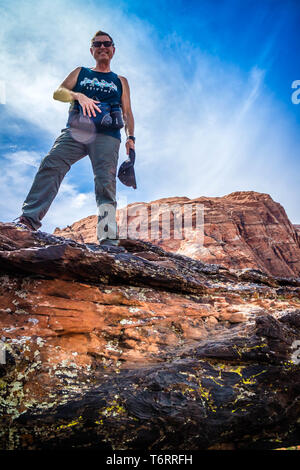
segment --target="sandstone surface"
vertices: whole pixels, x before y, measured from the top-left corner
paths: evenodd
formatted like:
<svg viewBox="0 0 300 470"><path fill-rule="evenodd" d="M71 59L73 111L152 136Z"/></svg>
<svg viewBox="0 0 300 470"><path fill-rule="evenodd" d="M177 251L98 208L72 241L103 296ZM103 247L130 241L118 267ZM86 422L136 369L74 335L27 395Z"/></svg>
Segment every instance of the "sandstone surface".
<svg viewBox="0 0 300 470"><path fill-rule="evenodd" d="M127 226L124 231L125 237L147 241L157 245L168 251L184 255L209 263L217 263L229 268L239 269L246 268L259 269L270 275L292 277L299 277L300 269L300 232L297 225L292 226L283 207L272 199L269 195L252 191L241 191L232 193L223 197L201 197L192 200L185 197L178 197L162 199L148 203L135 203L117 211L119 226L124 227L124 219ZM57 228L54 233L59 236L65 236L80 242L96 242L96 230L97 216L89 216L61 230ZM187 228L180 232L176 227L183 226L184 222ZM170 231L164 231L164 227L170 227ZM157 206L162 213L157 212ZM198 223L196 217L199 212ZM201 220L201 210L203 215Z"/></svg>
<svg viewBox="0 0 300 470"><path fill-rule="evenodd" d="M298 235L298 240L300 240L300 225L298 224L294 224L293 226L295 231L296 231L297 237Z"/></svg>
<svg viewBox="0 0 300 470"><path fill-rule="evenodd" d="M0 367L0 449L68 449L174 451L224 448L243 449L276 448L299 444L300 378L299 362L300 318L300 279L273 276L250 268L235 270L216 264L207 264L180 254L168 252L154 244L136 240L122 240L125 252L116 254L108 253L95 246L38 231L34 233L13 224L0 224L0 316L2 355Z"/></svg>

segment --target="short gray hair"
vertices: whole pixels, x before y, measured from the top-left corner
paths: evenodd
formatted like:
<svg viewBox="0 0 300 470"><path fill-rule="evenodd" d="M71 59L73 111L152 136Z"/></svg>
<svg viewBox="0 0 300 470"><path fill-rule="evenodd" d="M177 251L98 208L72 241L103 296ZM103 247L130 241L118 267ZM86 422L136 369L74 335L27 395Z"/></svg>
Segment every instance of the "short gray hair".
<svg viewBox="0 0 300 470"><path fill-rule="evenodd" d="M114 45L114 42L111 36L107 33L101 30L100 30L96 32L91 40L91 46L94 40L97 36L101 36L105 35L109 37L112 42L112 45Z"/></svg>

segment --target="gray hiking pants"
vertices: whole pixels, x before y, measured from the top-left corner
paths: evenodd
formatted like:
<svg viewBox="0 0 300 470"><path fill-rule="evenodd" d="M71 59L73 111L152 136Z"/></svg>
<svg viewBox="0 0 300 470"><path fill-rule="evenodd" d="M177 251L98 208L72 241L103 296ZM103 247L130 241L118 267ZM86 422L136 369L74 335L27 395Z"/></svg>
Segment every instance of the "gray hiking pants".
<svg viewBox="0 0 300 470"><path fill-rule="evenodd" d="M86 144L79 142L72 137L69 128L65 128L61 130L61 134L54 143L50 151L44 158L41 163L30 190L22 207L23 215L28 218L36 229L40 228L42 224L40 222L47 212L59 189L62 180L73 164L88 154L91 160L94 176L96 202L98 209L97 237L99 242L107 238L114 240L117 238L117 227L115 215L116 207L116 174L119 154L120 140L114 137L99 133L95 135L95 139L91 142Z"/></svg>

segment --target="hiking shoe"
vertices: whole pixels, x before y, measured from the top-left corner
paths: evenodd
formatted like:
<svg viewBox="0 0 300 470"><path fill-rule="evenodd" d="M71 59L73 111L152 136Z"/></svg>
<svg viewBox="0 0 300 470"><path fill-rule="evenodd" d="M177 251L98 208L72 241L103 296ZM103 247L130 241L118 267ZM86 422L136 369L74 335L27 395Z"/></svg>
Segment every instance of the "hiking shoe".
<svg viewBox="0 0 300 470"><path fill-rule="evenodd" d="M99 252L104 251L110 253L116 253L125 252L126 250L122 247L118 245L107 242L107 243L102 242L101 244L91 243L86 243L85 246L90 250L95 252Z"/></svg>
<svg viewBox="0 0 300 470"><path fill-rule="evenodd" d="M124 252L126 251L124 247L120 246L113 245L109 244L103 244L99 245L100 250L102 250L109 253L119 253Z"/></svg>
<svg viewBox="0 0 300 470"><path fill-rule="evenodd" d="M90 250L95 252L100 251L101 251L101 248L99 244L93 243L85 243L85 246Z"/></svg>
<svg viewBox="0 0 300 470"><path fill-rule="evenodd" d="M112 253L118 253L127 251L123 248L123 247L119 245L119 240L117 239L113 240L109 239L105 239L99 244L99 248L102 249L107 252Z"/></svg>
<svg viewBox="0 0 300 470"><path fill-rule="evenodd" d="M16 225L21 225L25 226L28 230L32 231L36 231L36 230L33 226L29 219L24 216L21 216L16 219L13 220L16 220Z"/></svg>

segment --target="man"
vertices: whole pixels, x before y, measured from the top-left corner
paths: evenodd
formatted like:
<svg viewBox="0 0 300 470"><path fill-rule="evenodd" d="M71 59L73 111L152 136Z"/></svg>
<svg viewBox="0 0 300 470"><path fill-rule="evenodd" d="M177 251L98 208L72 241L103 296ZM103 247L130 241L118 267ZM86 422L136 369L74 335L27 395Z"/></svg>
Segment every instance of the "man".
<svg viewBox="0 0 300 470"><path fill-rule="evenodd" d="M37 230L56 195L63 178L73 164L88 154L90 158L94 174L96 203L98 208L97 238L101 246L115 246L119 244L115 215L116 207L116 174L119 150L121 140L120 133L120 128L100 128L94 125L92 120L98 116L104 116L101 102L110 105L121 105L127 138L126 143L126 153L135 148L134 127L134 120L131 108L129 85L127 79L112 72L109 66L115 52L114 44L110 35L102 31L97 31L91 41L90 51L96 63L94 68L78 67L72 71L53 94L54 99L64 102L71 102L68 122L48 154L42 161L31 188L22 206L22 214L17 221L31 230Z"/></svg>

